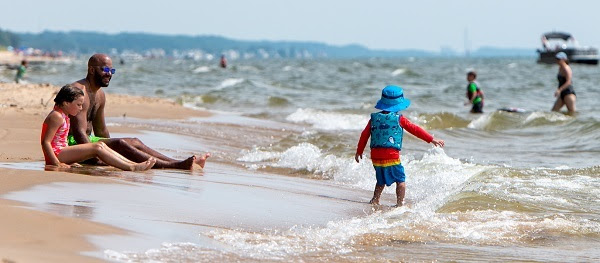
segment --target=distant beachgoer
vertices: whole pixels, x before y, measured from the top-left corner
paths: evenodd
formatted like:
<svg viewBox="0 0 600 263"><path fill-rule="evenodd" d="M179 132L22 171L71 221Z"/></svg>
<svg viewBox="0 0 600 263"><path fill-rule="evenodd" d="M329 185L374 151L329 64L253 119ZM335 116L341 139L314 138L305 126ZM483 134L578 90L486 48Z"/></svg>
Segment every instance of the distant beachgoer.
<svg viewBox="0 0 600 263"><path fill-rule="evenodd" d="M155 164L156 159L151 157L143 162L137 163L131 161L107 147L103 142L84 144L72 146L67 146L67 136L69 131L70 123L69 115L76 115L82 110L82 106L84 102L84 95L83 91L70 85L66 85L61 88L54 100L55 104L53 109L48 115L44 121L41 136L41 144L45 159L46 165L51 165L63 168L68 168L72 164L92 158L97 157L105 163L123 170L132 171L140 171L149 169Z"/></svg>
<svg viewBox="0 0 600 263"><path fill-rule="evenodd" d="M206 161L210 154L194 155L184 160L177 160L164 155L148 147L137 138L111 138L105 123L105 94L102 87L108 87L110 81L113 75L117 72L112 66L112 61L110 57L104 54L94 54L88 61L87 77L71 84L83 90L84 94L83 110L72 119L72 125L70 129L68 141L70 145L82 144L99 141L104 142L107 146L129 159L135 162L139 162L147 160L152 157L157 158L153 168L161 168L192 169L194 164L204 167Z"/></svg>
<svg viewBox="0 0 600 263"><path fill-rule="evenodd" d="M472 104L472 108L470 112L473 113L483 113L484 100L484 96L483 92L479 87L476 81L477 75L475 71L471 71L467 73L467 80L468 82L466 96L469 101L465 105Z"/></svg>
<svg viewBox="0 0 600 263"><path fill-rule="evenodd" d="M227 66L227 61L224 55L221 55L220 64L220 65L222 68L226 68Z"/></svg>
<svg viewBox="0 0 600 263"><path fill-rule="evenodd" d="M557 98L551 111L560 111L561 108L566 105L568 112L571 114L576 112L576 95L574 89L572 85L572 71L569 65L567 56L565 52L560 52L556 54L556 61L559 66L559 70L557 75L558 83L559 81L558 88L555 92L553 96Z"/></svg>
<svg viewBox="0 0 600 263"><path fill-rule="evenodd" d="M15 78L15 82L18 83L23 79L27 69L28 65L28 61L24 60L22 60L21 65L17 68L17 72Z"/></svg>
<svg viewBox="0 0 600 263"><path fill-rule="evenodd" d="M423 140L436 146L444 147L444 141L435 139L426 131L417 125L413 124L406 118L398 112L409 107L411 101L404 98L402 87L390 85L384 88L380 99L375 106L381 112L371 113L371 118L362 132L357 147L354 161L359 162L359 158L362 159L362 155L369 137L371 137L371 157L377 180L373 196L369 203L379 205L379 200L385 185L389 186L393 183L396 183L396 188L397 206L402 206L404 199L406 186L404 168L401 164L400 155L402 145L404 128L410 133Z"/></svg>

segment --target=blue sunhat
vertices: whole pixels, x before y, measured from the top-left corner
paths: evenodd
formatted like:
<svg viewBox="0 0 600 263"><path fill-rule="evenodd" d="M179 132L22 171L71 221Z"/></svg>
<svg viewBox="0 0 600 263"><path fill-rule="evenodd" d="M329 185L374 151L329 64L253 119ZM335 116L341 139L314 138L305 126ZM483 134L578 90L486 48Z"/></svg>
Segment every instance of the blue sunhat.
<svg viewBox="0 0 600 263"><path fill-rule="evenodd" d="M555 56L556 59L565 60L569 59L568 58L567 54L564 52L558 52Z"/></svg>
<svg viewBox="0 0 600 263"><path fill-rule="evenodd" d="M375 106L375 108L380 110L392 112L397 112L408 108L410 104L410 100L404 98L403 90L400 86L390 85L385 87L382 91L382 95L380 99Z"/></svg>

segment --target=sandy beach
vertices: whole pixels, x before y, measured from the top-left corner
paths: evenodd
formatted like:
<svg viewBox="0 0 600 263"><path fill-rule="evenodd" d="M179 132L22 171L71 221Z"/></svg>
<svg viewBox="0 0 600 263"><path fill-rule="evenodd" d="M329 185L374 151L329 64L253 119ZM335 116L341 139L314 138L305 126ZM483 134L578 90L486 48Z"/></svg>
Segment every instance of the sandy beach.
<svg viewBox="0 0 600 263"><path fill-rule="evenodd" d="M0 89L0 168L0 212L3 216L0 220L0 258L5 262L92 262L106 260L106 251L121 251L131 249L142 251L158 246L165 241L182 242L191 241L202 244L210 244L215 242L198 234L229 229L244 229L248 231L258 231L264 229L287 229L295 225L324 225L329 221L369 213L371 208L362 201L369 199L368 191L355 192L345 188L330 187L326 183L299 178L276 176L258 172L254 173L218 162L218 156L209 162L204 170L184 171L158 170L142 173L121 172L110 168L82 168L68 172L44 171L39 143L40 125L53 104L48 102L60 87L44 84L19 85L2 83ZM108 94L107 117L147 118L158 119L215 118L210 112L188 109L168 100ZM144 141L155 141L154 147L183 149L196 139L180 135L146 131L134 125L109 127L113 137L130 136L140 137ZM168 141L168 146L161 145L161 141ZM157 191L156 186L164 187L163 191ZM206 147L201 143L197 147Z"/></svg>
<svg viewBox="0 0 600 263"><path fill-rule="evenodd" d="M70 59L66 57L58 57L54 58L46 56L26 56L22 54L15 54L14 52L6 51L0 51L0 65L14 66L19 66L22 60L26 60L31 63L44 63L50 61L66 61Z"/></svg>

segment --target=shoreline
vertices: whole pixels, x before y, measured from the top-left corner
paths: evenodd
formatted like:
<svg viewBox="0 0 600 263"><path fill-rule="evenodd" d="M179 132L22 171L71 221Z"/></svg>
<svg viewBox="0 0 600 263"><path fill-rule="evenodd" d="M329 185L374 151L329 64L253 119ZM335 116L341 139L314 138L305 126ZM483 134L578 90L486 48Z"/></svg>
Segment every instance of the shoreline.
<svg viewBox="0 0 600 263"><path fill-rule="evenodd" d="M14 52L6 51L0 51L0 66L11 67L16 67L20 65L22 60L25 60L33 64L51 62L62 62L69 61L73 58L67 57L61 57L39 56L26 56L22 54L15 54Z"/></svg>
<svg viewBox="0 0 600 263"><path fill-rule="evenodd" d="M327 182L268 174L221 162L217 157L208 162L206 169L198 171L160 170L138 173L125 172L104 168L86 168L66 173L43 171L43 157L39 144L40 125L52 106L40 101L52 97L59 87L46 84L18 84L0 83L0 163L0 214L9 215L0 220L0 232L7 233L0 242L0 259L12 261L81 262L99 262L108 260L102 249L122 251L138 244L134 249L143 251L160 246L160 242L194 242L209 246L216 242L208 237L198 238L198 234L221 229L245 229L249 231L261 231L265 229L287 229L296 225L325 225L328 221L363 215L373 211L366 203L370 196L369 192L332 185ZM212 113L188 108L166 99L142 97L107 93L107 117L129 117L143 119L171 120L196 118L211 119ZM111 134L141 137L144 142L154 142L154 146L175 148L174 155L186 151L197 152L206 149L206 142L210 140L166 132L145 132L141 126L110 126ZM249 131L253 127L230 127L226 120L224 124L210 124L212 130L227 129L228 135L219 133L213 136L228 136ZM31 229L27 234L12 230ZM123 247L105 247L120 242ZM153 200L154 204L148 207L147 200ZM159 229L167 229L173 233L169 234ZM94 190L104 194L92 195ZM224 145L216 140L211 144ZM161 143L167 137L168 144ZM87 200L81 205L78 200ZM140 210L131 207L146 207ZM47 222L52 222L52 227L48 227Z"/></svg>

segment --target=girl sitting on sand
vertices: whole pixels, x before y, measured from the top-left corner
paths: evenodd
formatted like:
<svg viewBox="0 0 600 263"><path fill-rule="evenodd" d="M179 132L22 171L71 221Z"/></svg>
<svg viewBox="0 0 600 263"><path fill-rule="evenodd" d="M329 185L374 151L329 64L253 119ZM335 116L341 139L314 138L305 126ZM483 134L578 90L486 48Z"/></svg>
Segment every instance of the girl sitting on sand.
<svg viewBox="0 0 600 263"><path fill-rule="evenodd" d="M123 170L132 171L141 171L150 169L155 164L156 159L152 157L144 162L136 163L131 161L109 148L102 142L82 144L71 146L67 146L67 136L69 132L70 124L69 115L77 115L82 109L84 98L84 94L82 90L67 84L61 88L54 100L55 104L53 109L48 115L44 121L41 136L41 146L44 154L46 165L52 165L60 167L69 168L71 164L83 161L92 158L97 157L105 163Z"/></svg>

